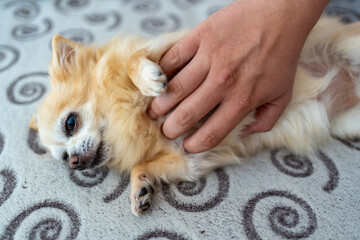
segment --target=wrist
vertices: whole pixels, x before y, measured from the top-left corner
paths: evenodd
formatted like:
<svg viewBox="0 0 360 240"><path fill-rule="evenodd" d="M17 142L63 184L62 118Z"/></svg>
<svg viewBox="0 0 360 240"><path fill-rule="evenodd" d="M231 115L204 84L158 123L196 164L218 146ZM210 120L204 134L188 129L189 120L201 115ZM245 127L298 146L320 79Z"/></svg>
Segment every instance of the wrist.
<svg viewBox="0 0 360 240"><path fill-rule="evenodd" d="M298 1L294 1L294 2L297 6L296 7L298 11L303 12L303 14L307 16L307 17L315 22L317 22L318 19L322 14L326 7L330 1L331 0L315 0L317 1L311 0L302 0Z"/></svg>
<svg viewBox="0 0 360 240"><path fill-rule="evenodd" d="M287 28L293 28L293 33L297 33L296 35L300 38L299 40L305 41L308 35L317 22L318 21L330 0L294 0L296 1L288 0L273 0L272 3L277 5L278 10L279 14L283 13L282 20ZM286 22L290 23L290 27L287 23ZM264 0L257 0L262 1Z"/></svg>

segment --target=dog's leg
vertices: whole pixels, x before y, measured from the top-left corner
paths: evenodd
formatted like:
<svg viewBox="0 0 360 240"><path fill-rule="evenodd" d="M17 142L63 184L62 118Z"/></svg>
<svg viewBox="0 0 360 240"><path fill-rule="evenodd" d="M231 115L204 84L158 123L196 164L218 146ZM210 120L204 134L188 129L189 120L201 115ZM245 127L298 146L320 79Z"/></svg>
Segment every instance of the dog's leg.
<svg viewBox="0 0 360 240"><path fill-rule="evenodd" d="M182 37L187 33L184 31L161 36L149 42L148 46L145 47L139 50L132 55L129 60L126 67L128 76L130 77L136 87L140 90L143 95L148 96L158 96L162 95L165 91L166 87L167 79L165 75L158 64L162 56Z"/></svg>
<svg viewBox="0 0 360 240"><path fill-rule="evenodd" d="M135 85L141 92L145 96L159 96L165 93L167 79L165 75L158 64L148 59L148 52L145 48L136 52L130 59L127 66L127 72L129 76L132 80Z"/></svg>
<svg viewBox="0 0 360 240"><path fill-rule="evenodd" d="M171 181L177 181L186 179L188 168L186 163L181 155L182 154L168 153L160 153L150 160L146 162L139 163L132 169L131 174L131 189L130 191L131 207L133 214L137 216L144 215L151 205L152 197L155 191L154 190L156 182L160 180Z"/></svg>

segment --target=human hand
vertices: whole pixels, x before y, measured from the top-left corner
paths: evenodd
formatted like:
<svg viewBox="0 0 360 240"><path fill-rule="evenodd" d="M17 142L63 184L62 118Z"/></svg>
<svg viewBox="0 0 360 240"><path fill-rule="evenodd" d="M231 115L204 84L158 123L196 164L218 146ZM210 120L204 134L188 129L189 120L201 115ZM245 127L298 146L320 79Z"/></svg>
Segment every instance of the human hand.
<svg viewBox="0 0 360 240"><path fill-rule="evenodd" d="M327 4L328 0L315 1L311 0L293 1L281 0L268 1L264 0L243 0L234 2L212 15L200 24L170 49L161 60L160 64L167 75L172 76L177 72L173 79L168 83L168 89L165 95L155 98L152 102L148 114L153 120L165 114L173 107L180 103L164 122L163 129L164 134L170 138L176 138L188 130L213 109L218 107L199 129L184 141L184 146L187 151L195 153L207 150L215 146L249 113L256 109L255 121L246 127L242 133L243 137L255 132L267 131L272 128L291 99L294 78L300 53L306 38Z"/></svg>

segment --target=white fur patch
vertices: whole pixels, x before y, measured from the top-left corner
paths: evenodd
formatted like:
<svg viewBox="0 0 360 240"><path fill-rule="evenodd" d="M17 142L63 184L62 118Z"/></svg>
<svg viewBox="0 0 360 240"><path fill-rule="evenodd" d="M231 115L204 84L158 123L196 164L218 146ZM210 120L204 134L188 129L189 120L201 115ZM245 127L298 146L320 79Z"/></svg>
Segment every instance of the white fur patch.
<svg viewBox="0 0 360 240"><path fill-rule="evenodd" d="M356 105L356 106L341 114L337 117L331 122L331 133L336 136L343 139L351 139L360 136L360 126L359 122L360 118L360 104Z"/></svg>
<svg viewBox="0 0 360 240"><path fill-rule="evenodd" d="M356 35L357 36L350 36L352 37L347 36L343 39L341 39L341 43L337 44L336 47L335 51L343 55L343 58L349 60L351 65L355 65L359 66L360 64L360 57L359 59L360 53L360 36Z"/></svg>
<svg viewBox="0 0 360 240"><path fill-rule="evenodd" d="M149 60L144 58L145 59L142 59L140 63L139 80L139 88L142 94L146 96L159 96L165 93L166 87L167 79L165 75L161 69L159 65Z"/></svg>

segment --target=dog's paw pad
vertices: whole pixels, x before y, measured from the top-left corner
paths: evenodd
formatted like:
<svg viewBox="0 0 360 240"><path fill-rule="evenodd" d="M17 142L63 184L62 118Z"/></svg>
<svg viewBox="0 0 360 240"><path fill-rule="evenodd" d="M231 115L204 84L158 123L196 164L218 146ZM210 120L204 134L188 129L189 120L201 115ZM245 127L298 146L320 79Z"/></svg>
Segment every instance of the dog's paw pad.
<svg viewBox="0 0 360 240"><path fill-rule="evenodd" d="M145 196L148 192L147 188L145 187L141 188L141 189L138 195L140 197Z"/></svg>
<svg viewBox="0 0 360 240"><path fill-rule="evenodd" d="M131 206L133 214L137 216L145 215L149 208L150 208L152 200L152 197L154 193L154 189L151 185L149 181L145 180L141 180L139 183L132 187L136 188L137 189L132 189L133 195L132 193L131 200Z"/></svg>
<svg viewBox="0 0 360 240"><path fill-rule="evenodd" d="M158 65L153 62L146 59L143 63L143 66L140 73L140 80L141 84L140 91L141 91L143 95L150 96L159 96L165 93L167 81L166 75L164 74L159 65Z"/></svg>

